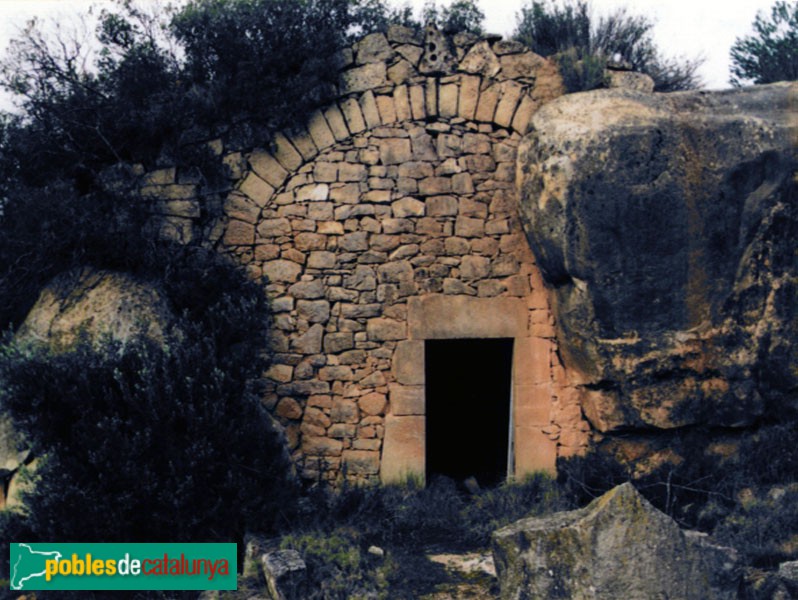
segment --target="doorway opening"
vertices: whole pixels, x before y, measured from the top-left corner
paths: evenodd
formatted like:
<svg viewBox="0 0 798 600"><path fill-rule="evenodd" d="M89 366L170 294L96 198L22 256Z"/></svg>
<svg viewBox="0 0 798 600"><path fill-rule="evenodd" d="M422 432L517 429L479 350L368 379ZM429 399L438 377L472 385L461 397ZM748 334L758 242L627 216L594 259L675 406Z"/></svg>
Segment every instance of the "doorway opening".
<svg viewBox="0 0 798 600"><path fill-rule="evenodd" d="M437 475L443 475L460 482L473 476L482 487L493 486L503 482L512 471L512 453L510 430L513 340L504 338L485 339L426 340L425 344L426 446L426 470L427 482Z"/></svg>

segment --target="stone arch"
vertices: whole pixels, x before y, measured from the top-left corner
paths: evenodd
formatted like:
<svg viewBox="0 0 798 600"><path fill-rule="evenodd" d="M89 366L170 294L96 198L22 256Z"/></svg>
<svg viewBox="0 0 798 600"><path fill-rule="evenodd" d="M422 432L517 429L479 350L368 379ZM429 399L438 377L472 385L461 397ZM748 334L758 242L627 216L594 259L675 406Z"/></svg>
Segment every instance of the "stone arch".
<svg viewBox="0 0 798 600"><path fill-rule="evenodd" d="M272 386L266 402L285 427L288 441L304 477L394 481L408 475L423 475L424 377L418 371L419 341L464 335L457 323L472 323L469 337L501 335L515 339L514 378L515 474L553 469L558 445L562 454L578 451L586 443L583 435L562 436L563 423L580 432L578 399L563 377L547 295L518 218L515 164L518 145L538 107L563 92L555 66L516 43L459 35L452 40L429 28L423 46L410 30L394 27L386 34L372 34L342 53L339 95L334 102L312 114L304 127L275 135L273 149L225 156L238 181L226 201L221 247L247 266L254 276L267 275L275 312L275 363L267 374ZM503 323L492 330L486 323Z"/></svg>

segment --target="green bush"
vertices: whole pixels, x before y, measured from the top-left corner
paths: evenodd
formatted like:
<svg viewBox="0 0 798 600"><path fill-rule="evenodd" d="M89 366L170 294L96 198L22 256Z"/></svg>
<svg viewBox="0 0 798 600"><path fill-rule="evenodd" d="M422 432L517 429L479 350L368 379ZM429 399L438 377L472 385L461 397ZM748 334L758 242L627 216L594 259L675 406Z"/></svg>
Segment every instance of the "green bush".
<svg viewBox="0 0 798 600"><path fill-rule="evenodd" d="M773 4L769 15L758 13L753 24L753 33L735 40L730 52L732 65L730 82L735 86L740 86L745 83L764 84L780 81L798 79L798 2L779 0Z"/></svg>
<svg viewBox="0 0 798 600"><path fill-rule="evenodd" d="M186 342L174 337L165 349L148 340L138 339L123 346L109 343L99 350L85 342L68 354L52 356L43 351L22 351L7 348L0 358L1 397L3 408L10 412L40 458L34 477L34 487L24 497L34 538L49 541L141 542L146 541L240 541L250 521L273 526L291 490L284 453L265 413L243 382L219 363L213 342Z"/></svg>
<svg viewBox="0 0 798 600"><path fill-rule="evenodd" d="M798 487L794 484L789 486L775 486L768 488L749 488L741 491L738 495L738 502L734 509L723 517L715 528L713 533L716 539L737 549L748 564L759 567L776 568L780 562L798 559Z"/></svg>
<svg viewBox="0 0 798 600"><path fill-rule="evenodd" d="M357 533L351 530L340 529L330 533L307 533L282 537L281 548L297 550L302 556L307 566L305 585L307 586L299 600L329 600L384 599L391 598L388 592L388 575L391 569L390 560L384 561L367 553Z"/></svg>
<svg viewBox="0 0 798 600"><path fill-rule="evenodd" d="M603 77L598 74L609 59L620 60L635 70L650 75L655 81L655 91L665 92L696 88L701 84L696 72L702 61L667 59L661 56L651 37L653 22L646 17L627 14L626 9L619 9L597 20L592 16L589 3L585 0L543 1L533 0L521 9L513 36L540 55L558 57L568 92L593 89L603 84Z"/></svg>
<svg viewBox="0 0 798 600"><path fill-rule="evenodd" d="M554 55L554 58L557 62L566 92L571 93L582 91L587 91L608 86L605 72L607 61L603 56L589 55L579 60L574 49Z"/></svg>

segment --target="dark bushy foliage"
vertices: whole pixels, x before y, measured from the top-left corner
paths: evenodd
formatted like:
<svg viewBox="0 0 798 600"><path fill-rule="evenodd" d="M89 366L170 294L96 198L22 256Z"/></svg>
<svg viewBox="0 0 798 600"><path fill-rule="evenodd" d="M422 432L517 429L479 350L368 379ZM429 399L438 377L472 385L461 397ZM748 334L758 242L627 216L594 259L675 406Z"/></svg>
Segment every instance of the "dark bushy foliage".
<svg viewBox="0 0 798 600"><path fill-rule="evenodd" d="M798 1L779 0L772 6L769 17L764 13L758 13L753 24L753 34L743 37L737 38L730 52L732 64L730 82L737 87L746 83L764 84L785 80L798 80Z"/></svg>
<svg viewBox="0 0 798 600"><path fill-rule="evenodd" d="M420 22L410 24L420 27L430 23L435 24L438 28L447 33L454 33L464 31L480 35L484 33L483 23L485 18L484 12L479 7L474 0L454 0L451 4L439 8L435 1L428 1L423 7Z"/></svg>
<svg viewBox="0 0 798 600"><path fill-rule="evenodd" d="M27 495L28 525L36 539L62 542L73 541L131 542L138 541L230 541L242 538L247 522L274 523L291 489L287 477L287 462L269 420L243 381L219 365L213 340L187 342L176 339L165 349L148 340L137 340L122 347L112 344L98 350L86 343L67 354L52 356L40 351L29 354L6 350L2 357L0 376L3 381L2 402L41 458L34 477L35 485Z"/></svg>
<svg viewBox="0 0 798 600"><path fill-rule="evenodd" d="M588 90L603 85L603 76L598 75L611 59L626 63L634 70L648 74L654 79L656 91L666 92L696 88L701 84L696 72L702 61L697 60L679 60L663 58L655 46L651 37L653 22L643 16L628 14L623 8L597 20L591 14L589 3L584 0L565 0L562 4L553 0L539 1L535 0L521 8L513 36L539 54L557 58L566 81L568 91Z"/></svg>

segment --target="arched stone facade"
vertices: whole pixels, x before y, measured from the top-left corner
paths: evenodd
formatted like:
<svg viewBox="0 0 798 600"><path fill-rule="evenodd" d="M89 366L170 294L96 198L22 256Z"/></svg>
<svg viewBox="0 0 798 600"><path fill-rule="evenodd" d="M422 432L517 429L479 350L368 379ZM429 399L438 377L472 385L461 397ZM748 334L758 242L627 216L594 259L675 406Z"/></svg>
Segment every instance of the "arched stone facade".
<svg viewBox="0 0 798 600"><path fill-rule="evenodd" d="M516 43L461 35L449 40L432 28L423 41L404 28L392 28L387 35L372 34L342 54L340 95L334 103L311 116L306 128L276 135L272 149L224 156L237 180L225 203L225 218L218 242L222 251L231 253L256 276L265 275L275 311L274 364L267 374L271 386L265 402L285 428L288 443L304 478L390 481L424 474L425 409L424 344L429 339L512 338L513 350L511 475L553 469L557 454L573 454L585 445L587 436L576 394L560 364L548 296L519 221L515 171L518 145L537 107L562 93L556 67Z"/></svg>

